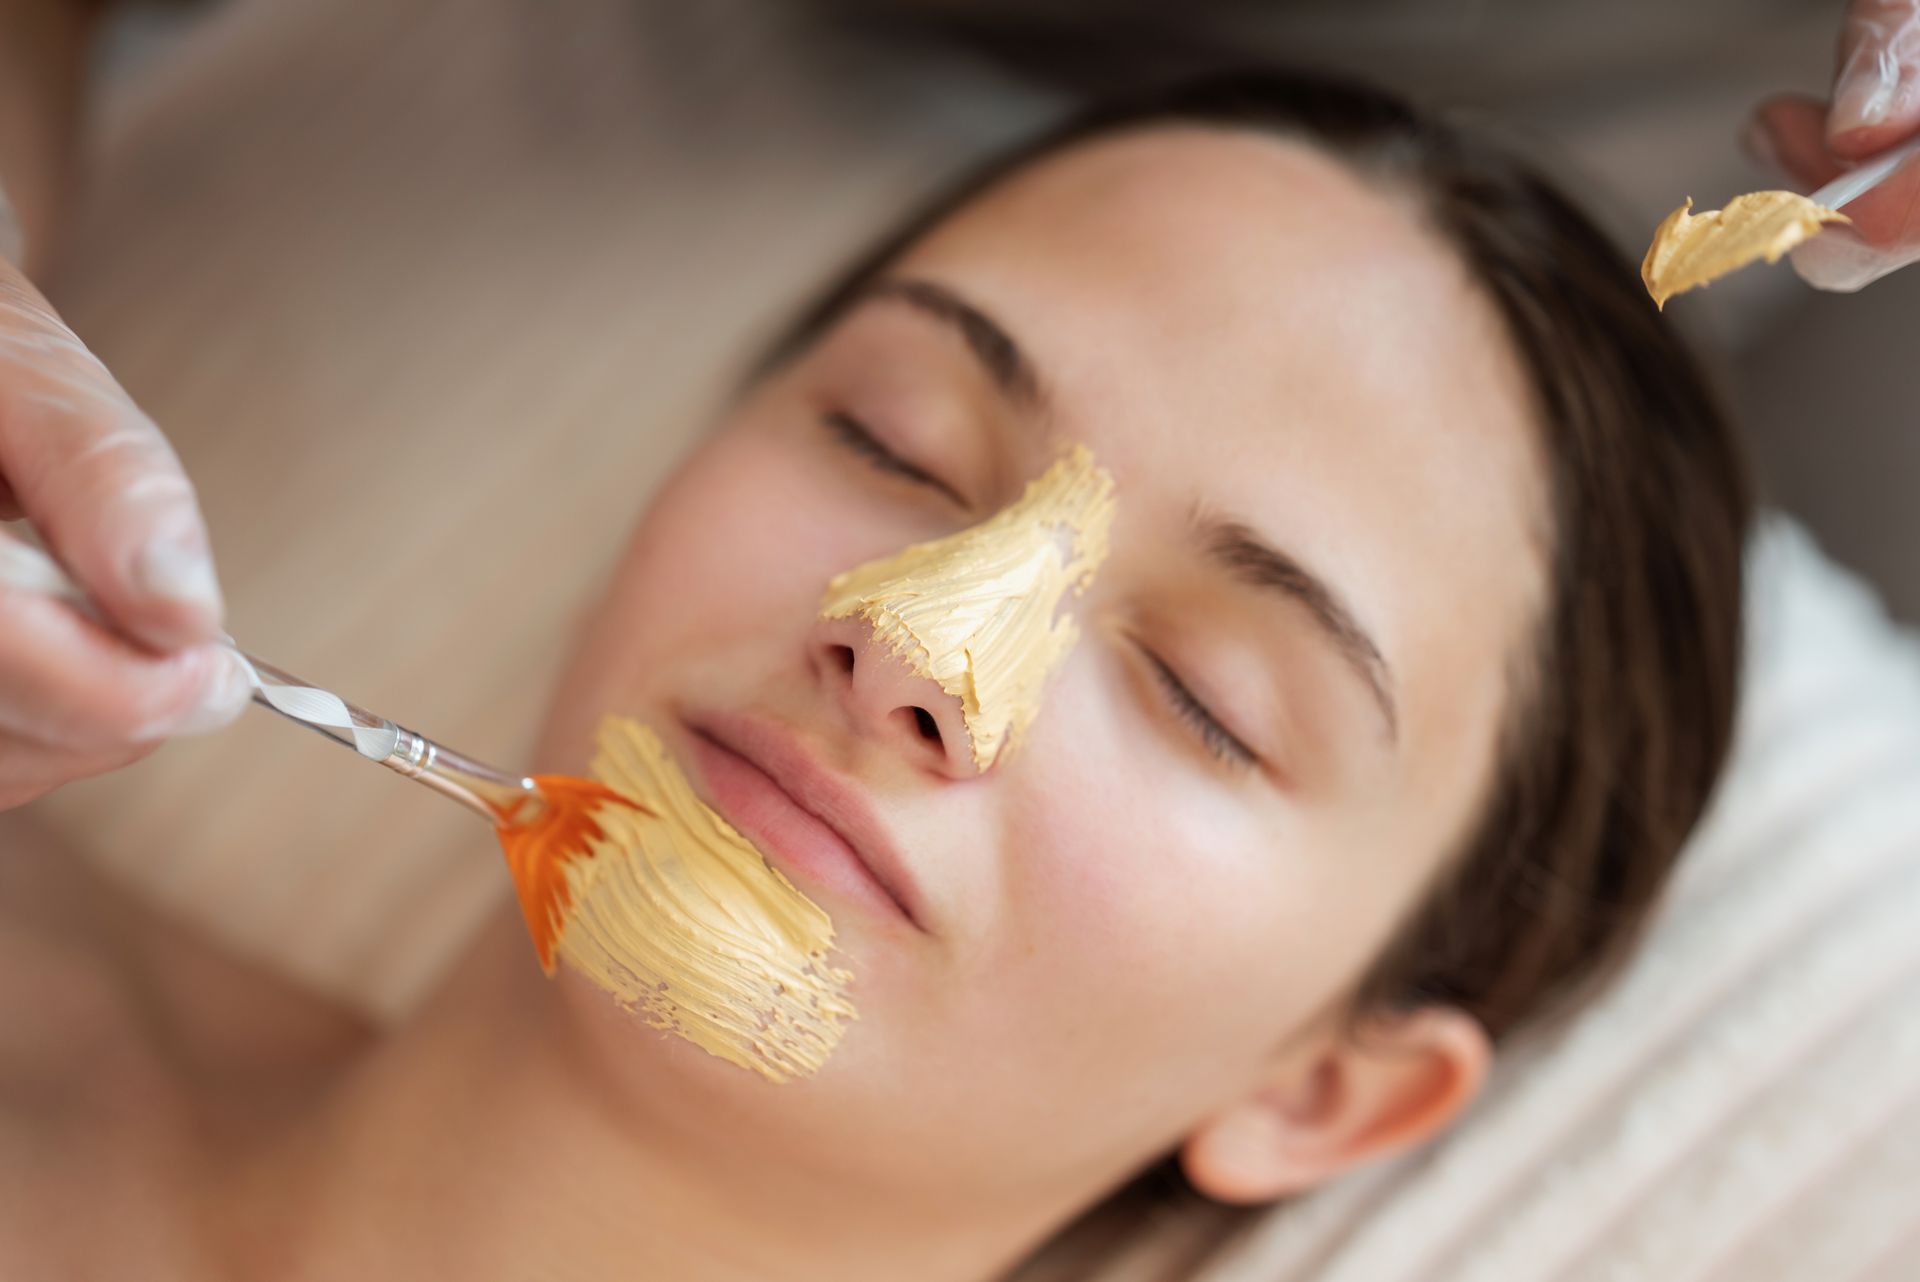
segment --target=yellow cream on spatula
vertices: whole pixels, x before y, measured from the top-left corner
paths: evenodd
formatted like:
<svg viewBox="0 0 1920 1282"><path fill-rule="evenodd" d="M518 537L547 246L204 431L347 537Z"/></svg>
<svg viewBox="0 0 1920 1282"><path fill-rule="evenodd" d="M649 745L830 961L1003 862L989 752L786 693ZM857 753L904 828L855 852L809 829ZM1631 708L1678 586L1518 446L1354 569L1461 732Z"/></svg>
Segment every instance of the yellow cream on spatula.
<svg viewBox="0 0 1920 1282"><path fill-rule="evenodd" d="M1722 209L1692 215L1690 198L1661 222L1643 261L1641 275L1651 297L1663 311L1667 298L1711 281L1761 258L1772 264L1829 223L1849 223L1847 216L1793 192L1763 191L1736 197Z"/></svg>

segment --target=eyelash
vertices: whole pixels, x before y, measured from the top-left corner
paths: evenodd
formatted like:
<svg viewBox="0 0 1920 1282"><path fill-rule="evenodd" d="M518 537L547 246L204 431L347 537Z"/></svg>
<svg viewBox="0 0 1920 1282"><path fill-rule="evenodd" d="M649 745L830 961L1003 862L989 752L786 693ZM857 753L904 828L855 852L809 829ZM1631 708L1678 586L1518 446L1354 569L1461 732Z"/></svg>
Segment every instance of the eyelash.
<svg viewBox="0 0 1920 1282"><path fill-rule="evenodd" d="M1145 652L1159 682L1176 712L1197 734L1210 754L1225 763L1240 766L1252 766L1259 761L1258 755L1219 721L1202 701L1190 691L1168 664L1156 655Z"/></svg>
<svg viewBox="0 0 1920 1282"><path fill-rule="evenodd" d="M838 443L851 452L872 464L876 469L937 490L964 506L964 501L950 486L922 468L902 458L882 442L871 429L848 413L836 410L823 415L822 422Z"/></svg>
<svg viewBox="0 0 1920 1282"><path fill-rule="evenodd" d="M1175 713L1192 728L1212 756L1230 764L1248 766L1258 763L1258 755L1222 725L1206 705L1193 694L1166 663L1155 654L1145 653ZM821 420L838 443L879 470L940 490L959 501L958 495L937 478L897 455L860 421L844 411L828 411Z"/></svg>

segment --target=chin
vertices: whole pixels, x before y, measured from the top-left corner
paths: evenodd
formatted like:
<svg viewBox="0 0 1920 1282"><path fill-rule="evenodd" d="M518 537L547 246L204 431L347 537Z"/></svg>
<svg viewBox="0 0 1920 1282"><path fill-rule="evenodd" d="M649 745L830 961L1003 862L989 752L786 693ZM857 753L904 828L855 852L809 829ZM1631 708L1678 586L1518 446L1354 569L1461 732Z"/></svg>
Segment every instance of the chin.
<svg viewBox="0 0 1920 1282"><path fill-rule="evenodd" d="M598 988L567 970L564 961L551 982L555 998L564 1009L566 1033L584 1063L592 1068L587 1078L601 1085L623 1111L643 1118L649 1127L716 1129L718 1119L751 1116L756 1131L793 1128L811 1133L833 1109L822 1109L823 1100L846 1096L863 1057L852 1030L818 1074L777 1084L646 1022L642 1016L617 1004ZM865 1092L854 1090L853 1099L861 1099Z"/></svg>

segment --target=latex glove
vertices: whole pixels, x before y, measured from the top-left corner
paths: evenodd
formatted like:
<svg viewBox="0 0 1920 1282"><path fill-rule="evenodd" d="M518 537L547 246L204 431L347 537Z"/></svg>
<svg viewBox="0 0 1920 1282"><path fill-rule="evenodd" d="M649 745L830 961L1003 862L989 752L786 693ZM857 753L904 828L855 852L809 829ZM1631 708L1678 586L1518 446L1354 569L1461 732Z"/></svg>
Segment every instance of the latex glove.
<svg viewBox="0 0 1920 1282"><path fill-rule="evenodd" d="M63 783L129 763L171 735L216 729L237 717L251 694L245 674L221 648L206 644L221 630L223 606L196 497L170 445L30 283L0 259L0 518L29 517L57 558L95 601L104 624L33 588L33 571L16 538L0 526L0 808L16 805Z"/></svg>
<svg viewBox="0 0 1920 1282"><path fill-rule="evenodd" d="M1757 160L1781 170L1798 190L1806 194L1863 161L1920 133L1920 0L1852 0L1842 29L1831 104L1802 95L1784 93L1763 101L1750 122L1744 143ZM1920 156L1914 156L1878 186L1843 208L1854 224L1829 228L1791 252L1794 269L1809 283L1823 289L1850 292L1920 258Z"/></svg>

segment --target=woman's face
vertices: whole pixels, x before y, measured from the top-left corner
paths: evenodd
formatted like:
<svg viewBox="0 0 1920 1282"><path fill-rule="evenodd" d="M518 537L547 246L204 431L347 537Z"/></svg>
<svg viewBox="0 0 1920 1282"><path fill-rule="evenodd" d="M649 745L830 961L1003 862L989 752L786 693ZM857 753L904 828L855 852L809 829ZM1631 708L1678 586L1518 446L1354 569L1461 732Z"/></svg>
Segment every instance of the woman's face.
<svg viewBox="0 0 1920 1282"><path fill-rule="evenodd" d="M1419 897L1488 787L1510 663L1525 647L1543 596L1541 484L1524 381L1491 306L1412 210L1306 146L1250 133L1166 127L1086 144L1032 166L938 227L807 350L744 397L663 487L639 526L558 698L541 765L581 771L602 713L629 714L657 728L701 792L832 916L858 1019L819 1075L778 1087L642 1026L576 978L560 981L574 1026L647 1108L694 1109L710 1135L931 1210L963 1198L1030 1205L1088 1196L1287 1070ZM1076 441L1113 475L1117 505L1109 557L1070 611L1080 639L1053 674L1025 740L983 774L973 769L957 704L850 621L817 617L824 585L841 570L982 521ZM793 858L790 816L753 802L714 735L746 753L808 757L872 810L913 916L904 916L870 885Z"/></svg>

